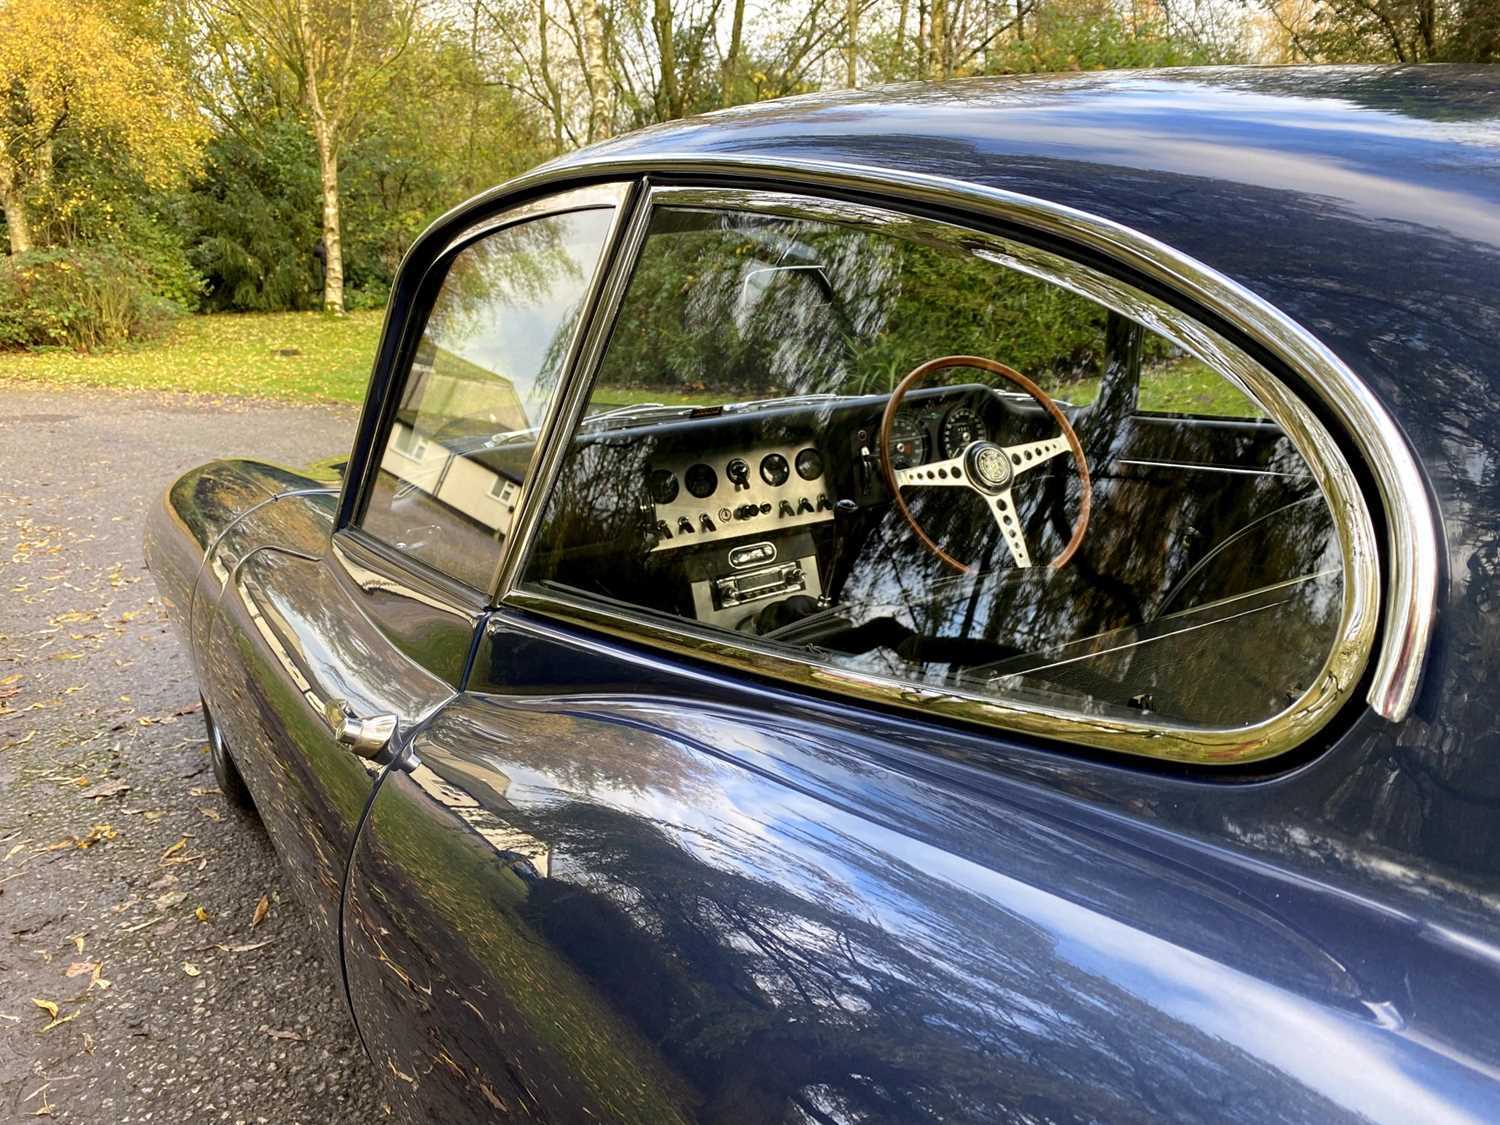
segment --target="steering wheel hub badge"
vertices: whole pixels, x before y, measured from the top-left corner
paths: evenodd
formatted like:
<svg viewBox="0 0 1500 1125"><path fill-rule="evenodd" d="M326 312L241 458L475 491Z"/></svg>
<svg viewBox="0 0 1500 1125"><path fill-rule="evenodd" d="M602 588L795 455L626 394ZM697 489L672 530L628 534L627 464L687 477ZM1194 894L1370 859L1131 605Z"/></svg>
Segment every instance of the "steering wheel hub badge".
<svg viewBox="0 0 1500 1125"><path fill-rule="evenodd" d="M1010 457L997 445L986 440L972 443L965 457L971 481L992 494L1009 487L1013 477Z"/></svg>

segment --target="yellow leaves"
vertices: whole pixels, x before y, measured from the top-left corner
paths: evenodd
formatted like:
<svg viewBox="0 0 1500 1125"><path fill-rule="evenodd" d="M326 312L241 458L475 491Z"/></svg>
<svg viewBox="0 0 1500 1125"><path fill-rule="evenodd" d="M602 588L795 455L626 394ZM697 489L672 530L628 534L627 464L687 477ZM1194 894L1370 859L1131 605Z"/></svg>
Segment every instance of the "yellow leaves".
<svg viewBox="0 0 1500 1125"><path fill-rule="evenodd" d="M47 852L72 849L85 850L100 842L116 839L117 831L108 823L94 824L90 831L83 837L71 835L62 840L39 849Z"/></svg>
<svg viewBox="0 0 1500 1125"><path fill-rule="evenodd" d="M267 896L262 895L256 906L252 917L251 926L252 929L259 925L264 921L268 914L270 904Z"/></svg>
<svg viewBox="0 0 1500 1125"><path fill-rule="evenodd" d="M55 1002L43 999L33 998L32 1003L39 1008L45 1010L54 1021L59 1013L59 1007Z"/></svg>
<svg viewBox="0 0 1500 1125"><path fill-rule="evenodd" d="M197 977L201 975L201 970L195 965L189 962L183 962L181 966L184 973L190 977Z"/></svg>
<svg viewBox="0 0 1500 1125"><path fill-rule="evenodd" d="M210 923L211 917L201 904L195 909L195 918L201 923Z"/></svg>
<svg viewBox="0 0 1500 1125"><path fill-rule="evenodd" d="M201 148L209 130L201 115L194 111L187 87L154 44L129 35L91 0L11 0L0 9L0 87L19 92L24 104L0 120L0 146L24 162L63 125L88 144L106 137L130 156L151 187L171 187L193 174L201 164Z"/></svg>
<svg viewBox="0 0 1500 1125"><path fill-rule="evenodd" d="M161 862L165 863L172 856L180 852L186 847L188 840L187 836L184 835L175 843L171 845L162 853Z"/></svg>

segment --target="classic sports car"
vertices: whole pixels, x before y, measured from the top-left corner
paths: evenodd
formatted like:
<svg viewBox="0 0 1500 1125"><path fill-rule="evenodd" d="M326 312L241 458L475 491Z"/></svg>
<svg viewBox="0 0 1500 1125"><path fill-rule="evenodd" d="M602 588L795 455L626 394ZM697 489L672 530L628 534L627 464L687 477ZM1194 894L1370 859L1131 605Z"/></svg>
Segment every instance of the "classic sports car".
<svg viewBox="0 0 1500 1125"><path fill-rule="evenodd" d="M148 523L146 555L195 661L221 786L261 816L342 980L359 1034L407 1120L643 1123L1497 1120L1500 1112L1500 89L1493 70L1411 68L1205 71L956 83L765 104L646 131L562 159L457 208L416 241L399 273L352 452L306 472L243 460L214 462L178 480Z"/></svg>

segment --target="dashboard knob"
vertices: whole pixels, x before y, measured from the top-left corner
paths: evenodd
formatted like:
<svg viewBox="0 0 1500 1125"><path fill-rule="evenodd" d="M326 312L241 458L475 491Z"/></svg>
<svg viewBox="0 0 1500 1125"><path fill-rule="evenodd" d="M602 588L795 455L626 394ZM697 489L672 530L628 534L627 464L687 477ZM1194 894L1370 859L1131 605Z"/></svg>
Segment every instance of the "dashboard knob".
<svg viewBox="0 0 1500 1125"><path fill-rule="evenodd" d="M817 501L816 506L817 511L823 511L830 510L833 506L830 500L826 494L820 494Z"/></svg>
<svg viewBox="0 0 1500 1125"><path fill-rule="evenodd" d="M736 457L725 466L725 475L733 484L736 491L749 488L749 477L750 469L748 464L744 459Z"/></svg>
<svg viewBox="0 0 1500 1125"><path fill-rule="evenodd" d="M679 534L690 534L694 532L694 528L690 519L686 515L678 517L677 526Z"/></svg>
<svg viewBox="0 0 1500 1125"><path fill-rule="evenodd" d="M814 508L811 502L805 496L798 499L797 512L800 514L809 514L814 512Z"/></svg>
<svg viewBox="0 0 1500 1125"><path fill-rule="evenodd" d="M660 519L655 522L655 526L659 537L662 539L672 539L672 534L670 528L666 521Z"/></svg>
<svg viewBox="0 0 1500 1125"><path fill-rule="evenodd" d="M779 501L778 508L778 518L794 517L796 513L792 505L787 499L784 498Z"/></svg>
<svg viewBox="0 0 1500 1125"><path fill-rule="evenodd" d="M713 533L717 528L707 512L701 514L699 523L701 531L705 533Z"/></svg>

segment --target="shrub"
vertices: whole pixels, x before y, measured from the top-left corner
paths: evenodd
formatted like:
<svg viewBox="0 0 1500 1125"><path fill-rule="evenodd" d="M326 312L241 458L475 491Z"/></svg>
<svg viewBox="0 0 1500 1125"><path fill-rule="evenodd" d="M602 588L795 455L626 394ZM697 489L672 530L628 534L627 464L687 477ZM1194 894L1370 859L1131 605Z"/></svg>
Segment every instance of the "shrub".
<svg viewBox="0 0 1500 1125"><path fill-rule="evenodd" d="M163 331L179 311L178 306L153 294L150 271L116 250L72 248L34 251L0 260L0 348L57 346L91 350L148 338Z"/></svg>

